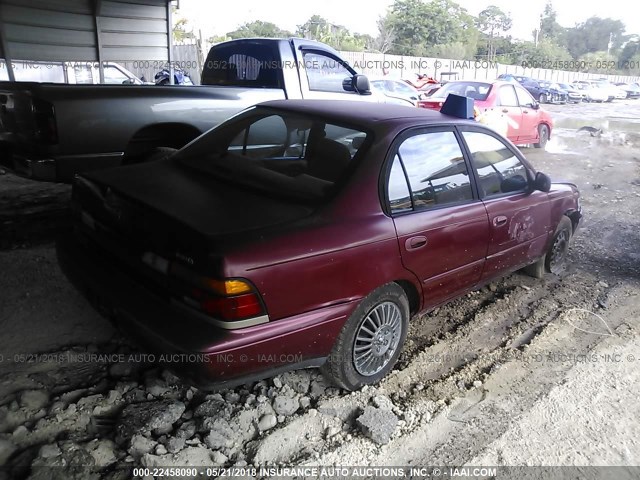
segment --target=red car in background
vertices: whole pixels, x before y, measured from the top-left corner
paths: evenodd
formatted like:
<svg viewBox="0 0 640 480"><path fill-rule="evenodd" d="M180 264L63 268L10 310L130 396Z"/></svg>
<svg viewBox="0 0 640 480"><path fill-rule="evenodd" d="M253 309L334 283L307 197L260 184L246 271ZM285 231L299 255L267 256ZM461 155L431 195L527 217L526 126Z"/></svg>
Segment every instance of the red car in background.
<svg viewBox="0 0 640 480"><path fill-rule="evenodd" d="M509 82L497 81L492 83L477 81L452 81L445 85L427 99L418 102L419 107L436 110L440 110L447 97L451 93L473 98L476 111L478 117L495 114L496 118L505 116L507 126L506 137L515 144L533 144L537 148L544 148L551 135L553 122L549 113L542 109L532 95L519 85ZM485 123L491 125L490 121Z"/></svg>

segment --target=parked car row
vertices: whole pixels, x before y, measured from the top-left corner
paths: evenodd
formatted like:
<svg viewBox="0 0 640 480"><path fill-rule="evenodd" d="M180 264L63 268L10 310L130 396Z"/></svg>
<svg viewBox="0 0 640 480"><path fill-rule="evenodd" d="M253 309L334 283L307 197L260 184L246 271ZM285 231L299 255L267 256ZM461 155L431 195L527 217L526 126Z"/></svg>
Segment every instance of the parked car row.
<svg viewBox="0 0 640 480"><path fill-rule="evenodd" d="M518 83L524 87L539 103L552 103L559 104L587 102L610 102L616 99L635 99L640 97L640 87L639 83L627 84L623 83L613 84L606 79L590 80L579 80L572 83L553 82L544 80L538 80L528 77L509 74L503 74L498 77L499 80Z"/></svg>
<svg viewBox="0 0 640 480"><path fill-rule="evenodd" d="M544 148L551 135L553 124L552 118L545 110L541 109L538 101L522 86L517 83L501 81L490 82L472 81L451 81L442 87L426 99L418 101L419 106L427 109L440 110L450 93L472 98L474 102L476 119L493 127L515 144L532 144L537 148Z"/></svg>

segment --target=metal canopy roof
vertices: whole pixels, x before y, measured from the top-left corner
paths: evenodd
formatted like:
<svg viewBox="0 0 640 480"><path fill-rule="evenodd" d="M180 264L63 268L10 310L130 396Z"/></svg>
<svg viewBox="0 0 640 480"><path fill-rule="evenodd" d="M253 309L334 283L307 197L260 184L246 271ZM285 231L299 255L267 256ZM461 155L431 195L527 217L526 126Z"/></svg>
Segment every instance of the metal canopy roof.
<svg viewBox="0 0 640 480"><path fill-rule="evenodd" d="M12 61L20 60L31 61L148 61L171 61L171 9L170 0L0 0L0 57L6 60L9 77L13 81Z"/></svg>

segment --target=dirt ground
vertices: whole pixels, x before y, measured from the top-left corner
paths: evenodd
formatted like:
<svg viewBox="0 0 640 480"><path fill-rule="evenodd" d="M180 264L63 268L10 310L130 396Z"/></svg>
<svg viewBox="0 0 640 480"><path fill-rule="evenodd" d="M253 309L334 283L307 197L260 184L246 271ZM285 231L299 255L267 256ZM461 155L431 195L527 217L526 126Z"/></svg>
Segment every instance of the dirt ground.
<svg viewBox="0 0 640 480"><path fill-rule="evenodd" d="M640 99L603 104L548 106L556 125L546 152L528 148L522 150L537 169L580 186L585 220L573 242L568 270L561 276L548 275L540 281L517 273L412 321L408 340L395 370L378 385L350 393L331 387L316 370L299 371L211 395L184 384L170 372L138 360L133 349L68 284L57 267L50 237L65 224L64 203L70 194L67 186L36 185L8 174L0 175L0 246L0 328L0 466L0 478L52 478L89 478L128 478L117 466L159 466L370 465L511 466L515 465L626 466L640 465L640 400L640 217ZM603 128L600 137L577 131L582 125ZM16 219L17 204L26 215ZM37 467L54 465L59 469L43 470Z"/></svg>

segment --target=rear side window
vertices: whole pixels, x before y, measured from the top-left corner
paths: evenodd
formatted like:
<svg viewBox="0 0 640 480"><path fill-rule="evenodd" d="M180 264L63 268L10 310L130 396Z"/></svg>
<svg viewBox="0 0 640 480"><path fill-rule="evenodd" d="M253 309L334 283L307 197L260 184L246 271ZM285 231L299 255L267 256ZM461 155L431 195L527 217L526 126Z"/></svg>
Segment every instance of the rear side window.
<svg viewBox="0 0 640 480"><path fill-rule="evenodd" d="M517 97L513 86L508 85L500 87L499 92L499 104L502 106L515 106L515 107L519 106Z"/></svg>
<svg viewBox="0 0 640 480"><path fill-rule="evenodd" d="M467 168L460 146L453 132L433 132L419 134L408 138L402 142L391 170L388 186L388 195L392 213L398 213L412 209L421 210L466 202L473 199L473 195ZM407 200L405 195L410 191L411 205ZM407 190L403 190L402 184L403 180Z"/></svg>
<svg viewBox="0 0 640 480"><path fill-rule="evenodd" d="M216 47L211 49L204 66L202 78L202 85L236 86L268 88L281 88L281 67L276 44L257 44L247 43Z"/></svg>
<svg viewBox="0 0 640 480"><path fill-rule="evenodd" d="M512 192L521 192L526 190L528 186L527 173L526 168L508 146L493 136L479 132L462 132L472 156L472 162L478 174L480 191L486 197L494 196Z"/></svg>
<svg viewBox="0 0 640 480"><path fill-rule="evenodd" d="M183 149L180 153L184 162L197 169L234 184L280 196L295 199L321 200L327 197L346 179L355 156L366 147L367 132L328 122L322 119L285 112L270 112L265 114L240 116L235 120L212 130L198 141Z"/></svg>

